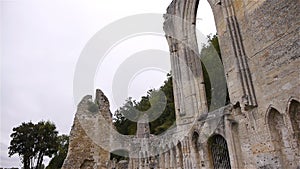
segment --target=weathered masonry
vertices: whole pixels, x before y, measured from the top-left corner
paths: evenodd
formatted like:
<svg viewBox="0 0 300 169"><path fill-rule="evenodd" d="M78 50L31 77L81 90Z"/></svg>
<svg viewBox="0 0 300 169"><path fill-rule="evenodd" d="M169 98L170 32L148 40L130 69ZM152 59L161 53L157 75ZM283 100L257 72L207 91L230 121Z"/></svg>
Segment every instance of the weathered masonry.
<svg viewBox="0 0 300 169"><path fill-rule="evenodd" d="M300 20L296 18L299 14L300 4L298 0L208 0L214 15L230 99L230 104L216 111L207 113L208 107L205 97L205 90L197 46L195 28L198 0L173 0L167 11L164 28L170 48L176 110L176 118L178 132L195 118L199 119L184 141L179 142L182 149L183 157L172 161L167 158L163 160L175 168L285 168L300 168L299 144L300 110L300 49L299 31ZM179 150L170 154L176 154Z"/></svg>
<svg viewBox="0 0 300 169"><path fill-rule="evenodd" d="M123 147L129 153L129 160L121 165L110 165L109 153L87 141L83 144L78 143L81 139L87 139L85 133L81 131L77 119L83 115L79 113L86 109L84 99L78 108L71 134L69 153L63 168L128 168L193 169L230 169L300 169L300 41L299 36L300 21L299 17L300 5L299 0L208 0L214 15L220 46L230 103L225 103L217 109L211 111L207 102L203 75L195 31L196 17L199 0L174 0L166 10L164 28L169 46L173 78L174 96L176 111L176 125L169 136L163 137L158 144L152 145L156 138L148 133L146 121L140 122L136 138L144 138L149 141L138 144L133 147L124 143ZM106 105L105 110L101 109L100 113L104 114L109 122L110 119L107 100L97 105ZM116 146L112 138L108 138L107 142L112 147ZM91 123L91 131L100 132ZM172 137L172 141L168 140Z"/></svg>

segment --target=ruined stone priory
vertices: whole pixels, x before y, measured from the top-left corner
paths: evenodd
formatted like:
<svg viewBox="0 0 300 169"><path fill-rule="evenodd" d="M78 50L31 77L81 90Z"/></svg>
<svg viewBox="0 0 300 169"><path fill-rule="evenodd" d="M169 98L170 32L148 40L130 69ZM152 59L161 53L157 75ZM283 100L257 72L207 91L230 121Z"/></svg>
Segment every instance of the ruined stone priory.
<svg viewBox="0 0 300 169"><path fill-rule="evenodd" d="M204 81L195 29L197 9L199 0L173 0L167 9L167 13L164 16L165 21L163 26L169 46L173 81L173 86L176 114L176 126L163 137L158 138L149 133L149 125L146 117L138 122L137 133L133 138L147 141L131 144L126 140L122 143L116 142L114 136L110 137L103 136L103 130L113 130L108 100L101 90L97 90L95 100L90 96L84 97L78 106L71 131L68 154L63 165L63 169L106 169L118 168L141 169L262 169L300 169L300 51L299 26L300 0L208 0L214 15L221 53L225 79L230 101L220 105L217 109L211 110L206 97ZM110 152L98 144L99 142L112 150L122 149L128 152L128 160L117 162L110 160ZM97 106L93 114L93 104Z"/></svg>

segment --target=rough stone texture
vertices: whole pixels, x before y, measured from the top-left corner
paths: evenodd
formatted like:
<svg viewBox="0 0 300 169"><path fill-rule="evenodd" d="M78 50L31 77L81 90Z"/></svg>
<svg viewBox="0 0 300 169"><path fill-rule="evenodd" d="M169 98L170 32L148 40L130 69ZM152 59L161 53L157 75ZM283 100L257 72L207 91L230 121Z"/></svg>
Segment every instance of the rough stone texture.
<svg viewBox="0 0 300 169"><path fill-rule="evenodd" d="M121 143L113 142L118 138L110 138L110 143L106 145L118 149L126 149L129 153L128 167L133 169L140 168L183 169L199 168L203 169L220 168L256 169L300 169L300 69L299 10L300 5L299 0L208 0L214 14L220 45L224 70L231 103L208 113L204 82L195 32L195 28L198 0L173 0L167 10L164 27L170 50L176 113L176 126L160 137L153 136L146 132L149 127L145 121L138 122L137 137L140 141L131 144L126 140ZM71 139L68 157L63 166L77 166L70 168L91 167L96 168L96 159L101 159L99 163L102 167L109 154L98 147L93 145L80 126L78 119L88 109L84 106L89 98L84 98L78 108L71 133ZM92 120L97 116L89 114L83 117L90 117L88 125L84 124L85 128L95 129L96 120ZM88 132L95 140L106 142L92 132ZM126 161L121 164L115 164L107 168L119 167L123 168ZM98 127L95 133L106 129ZM226 144L227 149L215 149L219 147L224 148ZM107 114L106 120L111 120ZM97 147L95 152L91 147ZM103 102L98 102L100 106ZM104 112L109 112L106 108Z"/></svg>
<svg viewBox="0 0 300 169"><path fill-rule="evenodd" d="M219 109L220 115L217 111L206 113L206 106L197 106L197 102L204 103L203 97L189 100L188 96L197 96L197 91L192 91L194 83L184 83L185 79L195 78L195 73L188 73L186 69L194 70L201 65L190 64L191 57L197 57L190 49L197 52L194 30L195 20L198 0L174 0L168 8L164 27L170 50L173 77L175 85L174 92L176 103L176 110L177 132L185 130L184 126L193 122L185 120L194 114L199 120L184 140L179 140L183 157L177 164L177 168L218 168L219 164L213 164L213 154L209 148L209 139L216 135L221 135L227 142L230 159L231 168L300 168L299 146L299 128L300 105L299 101L300 91L300 76L299 23L299 10L300 4L298 0L208 0L215 18L229 94L231 103L223 110ZM164 163L170 163L168 156L160 155L165 156ZM201 93L205 96L203 88L199 88ZM179 22L177 18L184 20ZM160 168L166 168L167 164Z"/></svg>
<svg viewBox="0 0 300 169"><path fill-rule="evenodd" d="M69 169L102 169L107 168L107 163L110 157L110 153L104 149L98 144L98 140L94 137L100 137L105 138L104 142L105 141L109 142L109 137L107 138L99 128L102 129L98 125L103 124L96 119L101 119L106 121L110 124L112 123L111 114L109 108L109 104L108 100L101 90L98 89L96 92L96 98L94 102L92 100L92 96L85 96L81 101L78 106L77 112L76 112L73 124L70 135L68 154L65 160L62 169ZM98 133L98 135L94 136L95 133ZM93 105L96 106L92 110Z"/></svg>

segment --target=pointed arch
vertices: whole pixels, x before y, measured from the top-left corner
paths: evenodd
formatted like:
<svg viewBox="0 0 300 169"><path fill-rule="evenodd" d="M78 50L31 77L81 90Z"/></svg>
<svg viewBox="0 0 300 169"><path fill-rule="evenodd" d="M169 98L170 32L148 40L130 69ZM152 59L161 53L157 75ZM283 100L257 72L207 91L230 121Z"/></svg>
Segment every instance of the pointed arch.
<svg viewBox="0 0 300 169"><path fill-rule="evenodd" d="M271 141L273 144L276 157L274 157L279 159L279 166L283 167L284 168L285 155L283 152L284 147L283 138L283 132L285 128L285 124L284 122L283 115L276 109L272 107L270 107L268 108L267 117L267 122L269 129L271 137Z"/></svg>
<svg viewBox="0 0 300 169"><path fill-rule="evenodd" d="M279 111L278 110L274 105L270 104L267 109L265 116L265 123L266 125L267 123L268 127L270 126L268 125L269 123L269 115L272 109L273 112L273 109L277 111L278 113Z"/></svg>
<svg viewBox="0 0 300 169"><path fill-rule="evenodd" d="M192 147L194 155L194 164L196 168L200 168L200 161L201 163L200 157L199 150L200 152L199 143L199 135L197 131L194 131L192 137Z"/></svg>
<svg viewBox="0 0 300 169"><path fill-rule="evenodd" d="M269 129L271 133L271 139L277 143L277 142L279 143L282 136L281 135L280 131L281 129L284 125L283 115L280 114L278 110L272 107L268 110L268 115L267 122L269 126Z"/></svg>
<svg viewBox="0 0 300 169"><path fill-rule="evenodd" d="M297 100L293 98L291 98L288 103L288 106L287 113L289 116L291 122L293 133L294 138L297 140L298 146L300 145L300 102Z"/></svg>

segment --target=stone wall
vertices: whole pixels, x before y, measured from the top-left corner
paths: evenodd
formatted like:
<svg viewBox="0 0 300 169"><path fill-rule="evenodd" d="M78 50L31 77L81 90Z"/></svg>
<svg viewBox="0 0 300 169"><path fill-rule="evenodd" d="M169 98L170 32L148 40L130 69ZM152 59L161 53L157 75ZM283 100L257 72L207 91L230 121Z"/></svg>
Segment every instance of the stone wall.
<svg viewBox="0 0 300 169"><path fill-rule="evenodd" d="M203 102L203 98L199 97L192 101L187 98L185 94L197 95L190 90L192 83L184 83L180 78L189 75L187 79L196 77L194 73L188 74L184 65L193 70L195 65L189 63L190 57L198 57L189 51L195 42L194 26L198 1L194 0L181 1L173 0L167 11L166 21L164 26L167 39L169 43L174 83L178 85L174 89L174 94L177 99L177 109L185 110L184 114L177 113L177 129L181 130L182 119L186 118L185 114L194 114L200 121L196 123L185 140L180 141L181 147L186 150L182 151L184 159L179 164L183 163L183 168L212 168L219 165L214 163L208 140L216 134L221 135L227 142L230 159L231 168L295 168L299 167L299 122L298 118L299 114L300 78L299 21L298 16L300 4L298 0L209 0L215 19L229 94L231 103L221 117L222 125L216 125L218 117L207 121L208 116L216 115L214 111L206 114L202 106L197 109L196 103ZM183 62L177 61L184 57ZM191 105L195 107L186 109ZM291 108L291 103L296 108ZM177 18L184 20L179 22Z"/></svg>
<svg viewBox="0 0 300 169"><path fill-rule="evenodd" d="M107 130L104 122L111 124L108 101L100 90L95 102L100 110L93 114L89 110L89 105L92 101L90 96L85 97L79 105L71 132L69 152L63 168L105 168L105 163L109 158L109 153L95 143L101 143L105 145L129 150L129 157L128 168L140 168L183 169L199 168L203 169L218 168L259 169L300 168L300 49L299 30L300 22L298 18L300 6L299 0L208 0L213 12L219 39L222 58L230 99L230 103L216 110L208 112L204 82L195 32L196 17L198 0L173 0L167 10L165 17L164 29L169 46L173 79L173 85L176 113L176 125L165 135L157 137L148 134L144 141L131 145L125 140L121 145L113 139L103 139L102 131ZM139 131L140 137L145 136L143 132L147 124L143 123Z"/></svg>

